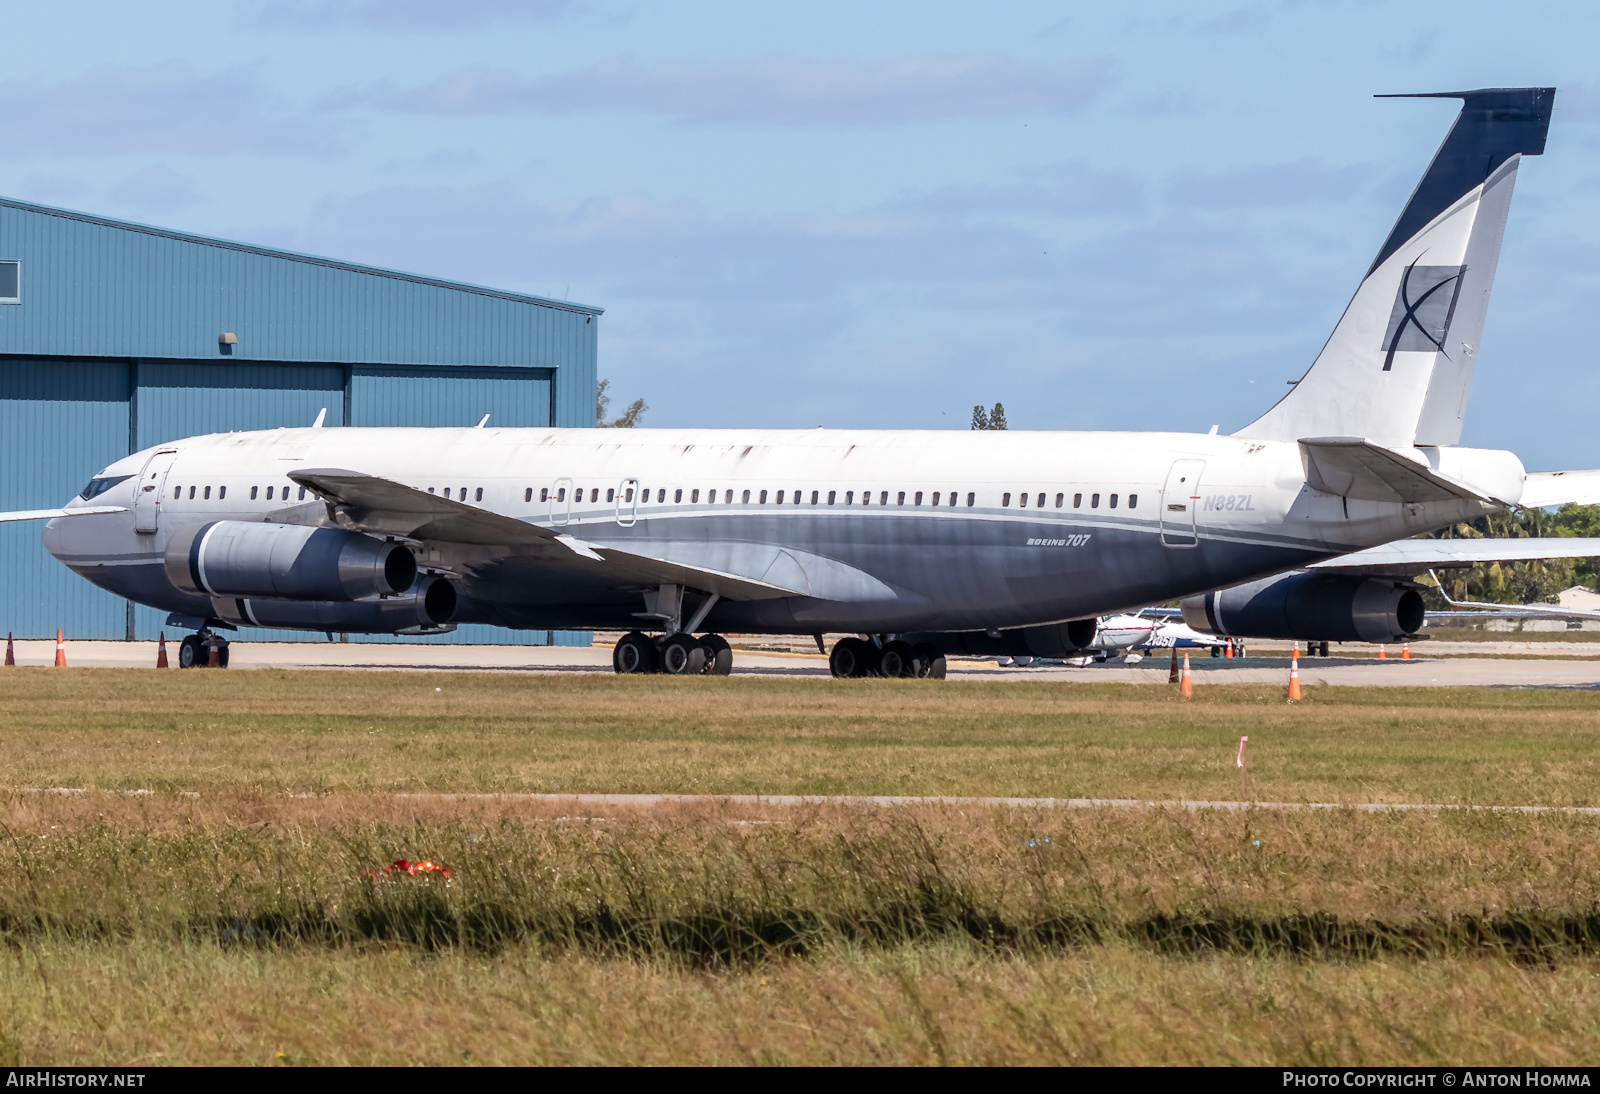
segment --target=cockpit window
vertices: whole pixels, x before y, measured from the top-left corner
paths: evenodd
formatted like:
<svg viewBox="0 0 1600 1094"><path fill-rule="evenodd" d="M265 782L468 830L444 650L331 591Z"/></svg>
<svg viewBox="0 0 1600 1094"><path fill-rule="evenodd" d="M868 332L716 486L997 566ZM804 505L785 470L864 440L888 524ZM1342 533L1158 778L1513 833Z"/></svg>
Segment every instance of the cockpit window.
<svg viewBox="0 0 1600 1094"><path fill-rule="evenodd" d="M84 500L90 500L132 477L131 475L92 479L79 495Z"/></svg>

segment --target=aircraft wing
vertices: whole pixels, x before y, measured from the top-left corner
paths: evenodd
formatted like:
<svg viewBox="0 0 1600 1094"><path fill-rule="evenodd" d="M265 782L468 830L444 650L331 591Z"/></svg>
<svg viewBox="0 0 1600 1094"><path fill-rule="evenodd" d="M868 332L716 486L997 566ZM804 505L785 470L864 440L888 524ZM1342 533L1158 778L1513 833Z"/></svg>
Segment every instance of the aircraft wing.
<svg viewBox="0 0 1600 1094"><path fill-rule="evenodd" d="M72 509L54 509L23 511L0 512L0 523L9 522L38 520L95 515L105 515L127 512L126 508L115 506L97 506Z"/></svg>
<svg viewBox="0 0 1600 1094"><path fill-rule="evenodd" d="M648 585L666 582L716 594L729 600L755 600L807 595L807 591L788 588L753 577L650 556L607 545L585 541L571 535L378 477L341 469L306 469L290 472L288 477L340 509L346 526L359 530L400 535L412 539L476 545L546 547L552 560L602 574L616 582Z"/></svg>
<svg viewBox="0 0 1600 1094"><path fill-rule="evenodd" d="M1526 474L1524 490L1518 504L1527 508L1539 508L1570 503L1587 505L1600 503L1600 470L1573 470L1567 471L1532 473Z"/></svg>
<svg viewBox="0 0 1600 1094"><path fill-rule="evenodd" d="M1298 442L1305 460L1309 484L1315 489L1331 494L1363 500L1387 502L1428 502L1460 499L1494 501L1475 489L1432 470L1428 465L1362 438L1340 437L1303 438Z"/></svg>
<svg viewBox="0 0 1600 1094"><path fill-rule="evenodd" d="M1359 573L1393 573L1409 577L1427 568L1460 566L1501 561L1528 561L1546 559L1600 557L1600 538L1562 537L1530 538L1515 539L1410 539L1397 541L1312 564L1311 570Z"/></svg>

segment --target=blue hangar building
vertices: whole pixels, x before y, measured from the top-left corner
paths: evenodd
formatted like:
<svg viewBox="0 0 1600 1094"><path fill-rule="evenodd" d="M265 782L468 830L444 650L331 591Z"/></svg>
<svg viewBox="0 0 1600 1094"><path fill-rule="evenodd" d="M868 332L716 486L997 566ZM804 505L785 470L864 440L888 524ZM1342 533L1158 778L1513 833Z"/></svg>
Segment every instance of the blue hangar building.
<svg viewBox="0 0 1600 1094"><path fill-rule="evenodd" d="M325 407L327 426L472 426L488 413L494 426L593 426L600 308L215 239L0 198L0 511L59 507L107 463L153 444L199 434L310 425ZM0 630L31 638L52 637L58 627L77 639L154 639L166 616L96 588L55 562L40 545L40 523L0 523ZM588 635L465 626L429 641L588 644ZM290 639L296 632L262 632L240 637Z"/></svg>

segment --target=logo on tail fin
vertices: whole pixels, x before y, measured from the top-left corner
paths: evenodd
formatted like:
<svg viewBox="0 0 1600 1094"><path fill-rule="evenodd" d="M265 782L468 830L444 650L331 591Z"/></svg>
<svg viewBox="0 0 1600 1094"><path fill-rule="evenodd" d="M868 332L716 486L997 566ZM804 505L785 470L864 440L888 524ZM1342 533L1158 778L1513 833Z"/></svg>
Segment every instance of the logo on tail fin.
<svg viewBox="0 0 1600 1094"><path fill-rule="evenodd" d="M1444 344L1454 312L1465 266L1421 266L1414 262L1404 270L1383 343L1386 354L1382 371L1390 371L1396 351L1445 352Z"/></svg>

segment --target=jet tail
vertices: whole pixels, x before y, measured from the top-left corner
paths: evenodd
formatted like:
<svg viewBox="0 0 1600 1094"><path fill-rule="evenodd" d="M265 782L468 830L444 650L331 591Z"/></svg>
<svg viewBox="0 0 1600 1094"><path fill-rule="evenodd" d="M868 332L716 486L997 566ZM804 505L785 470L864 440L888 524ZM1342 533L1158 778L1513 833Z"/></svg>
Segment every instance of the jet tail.
<svg viewBox="0 0 1600 1094"><path fill-rule="evenodd" d="M1555 88L1512 88L1398 97L1444 97L1464 100L1460 113L1316 361L1288 395L1236 436L1288 441L1317 437L1359 437L1393 448L1457 444L1520 158L1543 153Z"/></svg>

